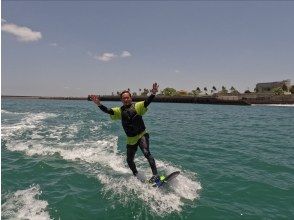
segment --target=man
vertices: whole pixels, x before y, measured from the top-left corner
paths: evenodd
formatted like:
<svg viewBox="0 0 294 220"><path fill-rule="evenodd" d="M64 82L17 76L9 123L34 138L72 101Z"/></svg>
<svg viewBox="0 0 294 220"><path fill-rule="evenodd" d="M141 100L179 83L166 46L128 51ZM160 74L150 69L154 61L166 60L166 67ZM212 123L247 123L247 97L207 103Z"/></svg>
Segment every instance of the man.
<svg viewBox="0 0 294 220"><path fill-rule="evenodd" d="M99 96L93 95L89 95L89 100L91 100L104 112L110 114L111 119L116 120L121 120L123 128L127 136L127 161L128 165L132 171L135 176L138 174L134 160L135 154L139 146L144 155L147 159L151 168L153 175L149 181L152 183L160 181L158 175L155 161L149 150L149 135L146 131L146 128L142 116L146 113L148 105L150 104L158 91L159 85L155 82L151 91L151 95L144 101L133 103L131 93L127 90L123 91L120 96L123 106L119 107L115 107L110 109L101 104Z"/></svg>

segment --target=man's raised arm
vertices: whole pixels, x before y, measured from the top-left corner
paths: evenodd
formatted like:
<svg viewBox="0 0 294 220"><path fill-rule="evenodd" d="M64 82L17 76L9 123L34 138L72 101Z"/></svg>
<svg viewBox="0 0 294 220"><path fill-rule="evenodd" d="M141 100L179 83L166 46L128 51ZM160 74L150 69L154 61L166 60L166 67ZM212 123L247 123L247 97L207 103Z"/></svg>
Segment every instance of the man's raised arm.
<svg viewBox="0 0 294 220"><path fill-rule="evenodd" d="M153 82L153 87L151 91L151 95L144 101L144 106L145 108L151 103L155 96L158 91L159 85L155 82L154 84Z"/></svg>
<svg viewBox="0 0 294 220"><path fill-rule="evenodd" d="M101 104L100 97L96 95L90 95L87 97L89 98L87 99L92 101L104 112L111 115L114 115L114 111L111 109L109 109L105 106Z"/></svg>

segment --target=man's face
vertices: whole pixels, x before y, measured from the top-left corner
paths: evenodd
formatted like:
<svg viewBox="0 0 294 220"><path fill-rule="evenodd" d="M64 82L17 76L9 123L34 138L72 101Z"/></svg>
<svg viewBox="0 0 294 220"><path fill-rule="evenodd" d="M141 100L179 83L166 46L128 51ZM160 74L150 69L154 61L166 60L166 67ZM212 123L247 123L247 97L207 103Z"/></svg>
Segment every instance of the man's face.
<svg viewBox="0 0 294 220"><path fill-rule="evenodd" d="M125 92L127 93L123 93L122 96L121 100L123 104L123 105L127 106L132 104L132 99L129 93Z"/></svg>

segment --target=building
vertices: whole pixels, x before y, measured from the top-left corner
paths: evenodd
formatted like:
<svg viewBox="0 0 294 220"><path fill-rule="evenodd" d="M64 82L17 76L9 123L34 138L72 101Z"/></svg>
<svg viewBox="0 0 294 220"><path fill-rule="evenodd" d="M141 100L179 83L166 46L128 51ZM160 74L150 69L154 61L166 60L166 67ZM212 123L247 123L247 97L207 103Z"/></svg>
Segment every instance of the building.
<svg viewBox="0 0 294 220"><path fill-rule="evenodd" d="M188 94L188 92L184 90L181 90L177 92L179 94L177 95L183 96L187 96Z"/></svg>
<svg viewBox="0 0 294 220"><path fill-rule="evenodd" d="M255 89L257 93L266 93L271 92L276 88L280 88L278 87L282 88L286 86L289 90L291 86L291 83L289 79L287 80L285 80L276 82L260 83L256 84L256 88Z"/></svg>

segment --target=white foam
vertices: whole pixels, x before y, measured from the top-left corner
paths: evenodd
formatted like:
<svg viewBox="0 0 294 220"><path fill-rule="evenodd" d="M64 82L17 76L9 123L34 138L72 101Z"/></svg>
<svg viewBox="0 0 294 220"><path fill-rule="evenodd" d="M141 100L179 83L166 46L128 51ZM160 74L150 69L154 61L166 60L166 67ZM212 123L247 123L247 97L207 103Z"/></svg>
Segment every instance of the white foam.
<svg viewBox="0 0 294 220"><path fill-rule="evenodd" d="M136 198L147 204L151 211L159 215L163 215L175 212L181 212L184 203L182 199L193 201L198 198L201 187L200 183L196 181L195 174L186 172L177 167L162 161L156 159L159 171L168 174L175 171L180 170L181 174L175 179L170 182L168 191L161 191L160 189L154 188L145 183L141 183L138 179L131 176L130 171L125 162L126 156L117 152L117 137L109 137L108 140L88 141L81 143L76 143L72 142L68 143L56 144L58 146L46 146L46 143L40 144L40 141L33 140L26 142L21 142L14 145L6 146L10 151L20 151L29 156L39 155L48 156L58 153L64 160L75 161L82 161L91 164L99 164L103 169L95 168L89 171L90 174L96 174L101 183L104 184L103 191L108 192L119 197L119 202L126 204L131 202L134 197L129 197L134 193ZM143 156L138 156L136 160L137 167L140 172L147 174L147 176L151 176L150 168L147 161Z"/></svg>
<svg viewBox="0 0 294 220"><path fill-rule="evenodd" d="M147 208L149 206L152 212L158 215L165 215L174 212L180 212L184 203L180 200L182 199L174 193L164 191L158 188L153 187L145 183L140 182L134 177L124 178L126 177L115 178L102 174L98 174L97 177L105 186L103 189L105 194L111 194L113 197L118 196L117 200L124 205L128 205L134 201L134 197L141 199L144 204Z"/></svg>
<svg viewBox="0 0 294 220"><path fill-rule="evenodd" d="M294 107L294 104L252 104L252 106L267 106L282 107Z"/></svg>
<svg viewBox="0 0 294 220"><path fill-rule="evenodd" d="M50 219L50 216L47 210L48 202L43 200L39 200L37 197L42 193L39 186L32 186L31 188L24 190L19 190L17 191L13 194L9 196L8 197L7 201L1 206L2 212L2 218L7 219L20 219L41 220L45 220Z"/></svg>
<svg viewBox="0 0 294 220"><path fill-rule="evenodd" d="M4 125L3 129L5 137L10 137L6 145L8 150L22 152L29 156L39 155L44 156L50 156L57 154L65 160L89 163L91 169L87 171L92 175L96 175L103 185L103 190L105 193L110 192L114 196L118 196L120 202L124 204L131 203L134 199L138 198L151 209L151 211L159 215L163 215L174 212L180 212L184 204L183 199L192 201L198 198L201 187L200 183L196 181L196 174L183 171L178 167L163 161L156 160L157 165L160 172L169 173L179 170L181 173L177 178L170 182L168 190L166 191L151 187L149 185L142 183L132 176L130 170L127 166L125 153L121 154L117 148L118 137L110 135L104 137L98 141L90 140L78 142L77 141L59 142L62 137L68 137L68 131L75 133L79 132L80 127L84 125L80 121L78 124L53 126L47 126L42 122L49 117L56 117L56 114L41 113L37 114L29 114L18 123L13 125ZM137 156L135 160L138 170L151 176L151 170L145 157L141 156ZM90 131L96 131L101 130L103 126L107 126L109 124L95 124L93 121ZM31 137L28 141L14 136L23 132L29 133ZM40 133L40 129L47 132ZM135 198L131 195L134 193Z"/></svg>
<svg viewBox="0 0 294 220"><path fill-rule="evenodd" d="M40 112L42 113L32 113L28 114L28 116L23 119L22 122L22 123L26 125L30 125L35 126L37 124L38 124L44 120L48 118L57 117L57 115L52 113Z"/></svg>
<svg viewBox="0 0 294 220"><path fill-rule="evenodd" d="M37 114L29 113L22 113L26 115L19 123L11 124L2 124L1 129L1 136L4 137L9 138L11 137L12 138L16 135L26 131L28 130L33 131L42 127L42 121L48 118L57 117L57 115L52 113L48 113L42 112L40 113L35 113Z"/></svg>
<svg viewBox="0 0 294 220"><path fill-rule="evenodd" d="M64 160L75 161L82 161L91 164L98 164L105 168L101 169L94 168L90 172L90 174L96 174L101 183L104 184L103 190L119 197L119 201L124 204L131 202L130 194L135 193L135 198L138 198L148 205L153 212L159 215L163 215L174 212L180 212L184 204L182 199L186 199L192 201L198 198L201 187L200 183L196 181L195 173L188 173L175 166L163 161L157 160L158 169L162 172L168 174L175 171L180 170L181 174L169 183L169 191L162 191L159 189L151 187L147 184L141 183L138 179L126 174L130 174L130 171L125 162L125 155L117 153L117 137L111 137L107 140L91 141L80 143L73 142L60 144L57 146L46 146L45 143L41 144L37 141L32 140L27 142L23 142L8 146L6 147L12 151L20 151L29 156L39 155L46 156L52 155L58 153ZM146 160L143 156L136 157L136 163L139 171L143 173L147 173L147 176L151 176L151 172Z"/></svg>
<svg viewBox="0 0 294 220"><path fill-rule="evenodd" d="M58 153L64 160L79 161L83 161L89 163L99 163L100 165L108 167L120 173L128 173L129 171L125 164L125 157L117 153L117 137L110 137L108 140L90 141L79 143L72 142L66 143L55 143L55 146L50 146L44 141L43 143L38 140L32 140L24 142L13 142L8 145L7 149L11 151L19 151L24 153L29 156L40 155L44 156L48 156Z"/></svg>
<svg viewBox="0 0 294 220"><path fill-rule="evenodd" d="M140 182L137 178L130 176L129 177L123 176L120 177L108 175L100 171L96 173L97 177L104 185L103 190L106 196L115 197L116 200L125 205L127 205L133 201L134 197L139 199L151 209L149 210L156 214L162 216L175 212L181 212L184 205L183 199L193 201L199 197L199 192L201 189L201 184L195 180L195 174L186 172L165 162L158 160L156 160L159 170L168 174L177 170L181 170L181 174L177 178L172 180L168 185L167 188L155 188L145 183L144 181L147 177L142 177ZM147 162L144 157L138 157L136 160L137 167L139 170L139 174L151 172L148 166L143 169L140 165L143 161Z"/></svg>
<svg viewBox="0 0 294 220"><path fill-rule="evenodd" d="M28 113L24 113L12 112L2 109L1 110L1 114L26 114Z"/></svg>
<svg viewBox="0 0 294 220"><path fill-rule="evenodd" d="M202 188L200 183L195 180L196 178L196 173L186 172L184 172L180 169L166 162L158 161L157 160L157 165L159 169L164 169L165 173L169 174L175 171L179 171L181 172L179 176L175 179L173 179L169 185L171 185L175 192L181 197L186 198L184 199L194 200L198 198L199 194L199 192Z"/></svg>

